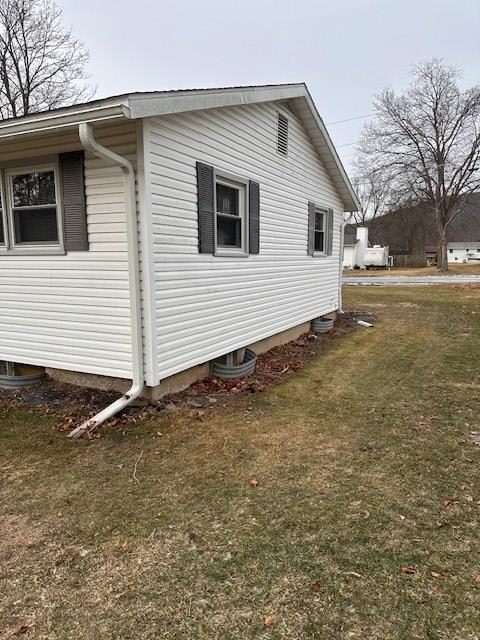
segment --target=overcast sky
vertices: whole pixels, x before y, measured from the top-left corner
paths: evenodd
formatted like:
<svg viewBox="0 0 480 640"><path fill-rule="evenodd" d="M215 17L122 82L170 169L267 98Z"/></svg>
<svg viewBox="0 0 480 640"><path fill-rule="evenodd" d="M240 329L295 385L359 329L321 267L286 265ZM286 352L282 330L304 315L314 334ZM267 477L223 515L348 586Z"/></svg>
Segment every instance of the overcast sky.
<svg viewBox="0 0 480 640"><path fill-rule="evenodd" d="M65 23L71 24L77 37L84 41L91 54L90 72L94 83L98 85L97 96L102 97L122 92L306 81L325 123L371 114L373 95L388 85L400 90L407 84L411 65L423 59L440 56L464 71L465 86L480 82L480 0L243 0L236 2L225 0L57 0L64 11ZM327 127L348 170L354 151L353 142L357 140L365 118Z"/></svg>

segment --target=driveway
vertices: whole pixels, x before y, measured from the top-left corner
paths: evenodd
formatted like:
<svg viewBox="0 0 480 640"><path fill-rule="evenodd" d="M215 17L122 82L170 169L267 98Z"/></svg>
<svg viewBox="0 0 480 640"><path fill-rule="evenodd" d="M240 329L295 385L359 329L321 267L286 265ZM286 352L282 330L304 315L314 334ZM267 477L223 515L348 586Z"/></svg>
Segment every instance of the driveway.
<svg viewBox="0 0 480 640"><path fill-rule="evenodd" d="M452 284L463 284L480 283L480 275L449 275L403 276L400 275L396 276L378 276L374 277L370 276L343 276L343 285L360 285L364 286L373 285L379 286L388 285L429 285Z"/></svg>

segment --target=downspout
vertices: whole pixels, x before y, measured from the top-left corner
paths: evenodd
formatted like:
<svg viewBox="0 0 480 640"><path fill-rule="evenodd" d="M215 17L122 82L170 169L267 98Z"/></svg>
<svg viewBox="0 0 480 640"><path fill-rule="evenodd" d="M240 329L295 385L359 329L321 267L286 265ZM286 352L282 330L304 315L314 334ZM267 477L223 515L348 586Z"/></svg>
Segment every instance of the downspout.
<svg viewBox="0 0 480 640"><path fill-rule="evenodd" d="M79 137L84 149L91 152L98 157L109 162L113 162L121 168L124 177L125 191L127 250L129 286L132 354L132 384L129 390L120 398L69 433L69 438L79 438L86 432L98 426L125 408L141 395L144 388L143 346L141 307L141 296L136 201L135 171L132 165L128 160L98 143L94 138L91 126L82 122L79 126Z"/></svg>
<svg viewBox="0 0 480 640"><path fill-rule="evenodd" d="M349 219L344 220L341 226L340 242L339 273L339 280L338 303L338 313L343 314L342 286L343 278L343 264L344 242L344 231Z"/></svg>

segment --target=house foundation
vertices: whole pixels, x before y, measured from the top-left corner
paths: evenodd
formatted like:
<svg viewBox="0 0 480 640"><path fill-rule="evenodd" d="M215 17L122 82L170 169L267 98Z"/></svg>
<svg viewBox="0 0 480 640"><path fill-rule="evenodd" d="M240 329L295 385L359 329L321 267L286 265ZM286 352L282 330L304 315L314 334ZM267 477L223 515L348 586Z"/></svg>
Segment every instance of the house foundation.
<svg viewBox="0 0 480 640"><path fill-rule="evenodd" d="M163 396L181 391L198 381L209 377L211 367L209 362L189 368L162 380L154 387L145 387L142 397L154 403L160 400ZM45 369L49 377L60 382L85 387L96 388L102 390L114 390L124 394L131 386L131 380L79 372L50 368ZM246 346L259 354L264 353L275 347L291 342L310 330L311 322L306 322ZM326 318L336 318L336 311L325 315ZM245 348L237 350L239 356L244 352Z"/></svg>

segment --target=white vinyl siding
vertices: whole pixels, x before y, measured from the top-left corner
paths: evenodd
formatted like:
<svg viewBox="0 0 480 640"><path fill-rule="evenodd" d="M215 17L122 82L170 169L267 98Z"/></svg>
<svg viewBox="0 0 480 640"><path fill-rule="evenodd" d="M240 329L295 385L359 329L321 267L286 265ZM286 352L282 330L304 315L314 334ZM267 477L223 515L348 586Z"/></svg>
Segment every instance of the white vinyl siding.
<svg viewBox="0 0 480 640"><path fill-rule="evenodd" d="M277 123L278 103L265 103L153 118L145 121L145 158L147 178L151 190L149 207L152 213L154 290L158 373L160 379L299 324L338 308L340 226L343 219L343 206L331 180L297 117L288 110L289 132L288 158L277 154ZM241 258L222 258L198 253L198 231L196 161L207 163L220 170L260 182L260 254ZM333 255L314 261L307 253L308 201L314 201L324 209L334 209Z"/></svg>
<svg viewBox="0 0 480 640"><path fill-rule="evenodd" d="M85 160L85 176L89 250L71 252L66 255L24 256L0 252L0 359L55 368L126 378L131 377L131 342L123 176L120 169L86 153ZM0 166L4 167L31 164L35 157L44 157L81 148L76 132L33 139L19 138L12 142L3 142L0 151ZM95 135L99 142L136 162L136 130L134 122L95 128Z"/></svg>

